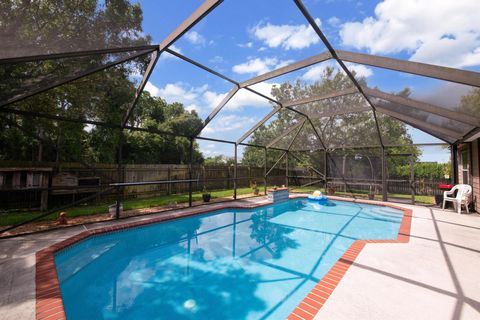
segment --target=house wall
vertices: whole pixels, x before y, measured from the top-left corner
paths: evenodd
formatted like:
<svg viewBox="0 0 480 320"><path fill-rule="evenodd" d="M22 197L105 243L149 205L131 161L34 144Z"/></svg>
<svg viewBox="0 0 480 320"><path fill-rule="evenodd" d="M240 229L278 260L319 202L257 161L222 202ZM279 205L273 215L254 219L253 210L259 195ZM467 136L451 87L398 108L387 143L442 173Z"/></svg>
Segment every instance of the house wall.
<svg viewBox="0 0 480 320"><path fill-rule="evenodd" d="M472 185L473 191L473 200L474 206L477 212L480 212L480 138L469 143L462 144L458 148L457 158L458 164L458 183L463 184L463 183ZM468 157L468 181L466 181L464 172L464 156Z"/></svg>
<svg viewBox="0 0 480 320"><path fill-rule="evenodd" d="M471 157L472 171L471 169L472 176L473 198L475 205L476 211L479 212L480 210L480 139L476 139L478 140L473 141L471 145Z"/></svg>

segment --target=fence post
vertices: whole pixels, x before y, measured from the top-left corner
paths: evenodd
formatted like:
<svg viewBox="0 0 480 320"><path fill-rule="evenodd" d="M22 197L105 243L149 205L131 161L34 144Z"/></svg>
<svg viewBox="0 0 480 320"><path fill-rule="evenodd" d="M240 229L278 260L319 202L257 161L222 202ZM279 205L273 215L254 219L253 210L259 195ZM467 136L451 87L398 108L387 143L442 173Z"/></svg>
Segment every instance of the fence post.
<svg viewBox="0 0 480 320"><path fill-rule="evenodd" d="M124 135L123 134L123 129L120 129L119 133L119 137L117 151L117 179L120 183L124 182L123 175L122 164L123 142ZM115 218L118 219L120 218L120 213L122 197L123 189L119 186L116 191L117 191L117 195L116 208Z"/></svg>
<svg viewBox="0 0 480 320"><path fill-rule="evenodd" d="M325 190L324 190L328 195L328 177L327 179L328 173L328 153L326 149L324 151L324 186Z"/></svg>
<svg viewBox="0 0 480 320"><path fill-rule="evenodd" d="M285 170L286 176L286 183L285 185L288 189L289 181L289 153L287 150L286 155L286 172Z"/></svg>
<svg viewBox="0 0 480 320"><path fill-rule="evenodd" d="M234 149L234 183L233 181L234 189L234 193L233 198L236 199L237 199L237 145L235 142Z"/></svg>
<svg viewBox="0 0 480 320"><path fill-rule="evenodd" d="M225 189L229 189L230 187L230 176L231 178L230 171L230 166L227 165L227 180L226 178L227 184L227 188Z"/></svg>
<svg viewBox="0 0 480 320"><path fill-rule="evenodd" d="M167 180L170 181L171 181L171 168L169 164L167 167ZM167 186L167 194L170 195L172 191L172 186L170 182L169 182Z"/></svg>
<svg viewBox="0 0 480 320"><path fill-rule="evenodd" d="M267 149L265 146L264 151L264 195L267 195Z"/></svg>
<svg viewBox="0 0 480 320"><path fill-rule="evenodd" d="M192 205L192 174L193 156L193 146L194 138L190 138L189 155L189 207L193 206Z"/></svg>
<svg viewBox="0 0 480 320"><path fill-rule="evenodd" d="M411 196L411 200L412 204L415 204L415 189L414 182L415 184L414 169L414 161L413 154L414 153L410 154L410 182Z"/></svg>
<svg viewBox="0 0 480 320"><path fill-rule="evenodd" d="M387 188L388 188L387 184L386 173L386 164L385 153L385 149L386 148L382 147L382 159L381 163L382 167L382 200L384 201L388 201L388 192Z"/></svg>

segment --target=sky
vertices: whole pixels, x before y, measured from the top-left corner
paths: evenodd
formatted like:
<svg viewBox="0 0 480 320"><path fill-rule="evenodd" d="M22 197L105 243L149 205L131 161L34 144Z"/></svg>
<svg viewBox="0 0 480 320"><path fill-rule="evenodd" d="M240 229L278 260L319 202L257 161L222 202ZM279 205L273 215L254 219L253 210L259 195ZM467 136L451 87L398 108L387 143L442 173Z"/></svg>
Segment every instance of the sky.
<svg viewBox="0 0 480 320"><path fill-rule="evenodd" d="M304 4L335 49L353 51L471 70L480 71L480 6L477 0L395 0L373 1L339 0L304 0ZM240 82L263 73L326 51L326 48L291 0L226 0L169 48L177 51ZM189 110L195 110L204 120L232 87L230 83L170 55L163 53L145 89L169 102L181 102ZM457 108L460 96L470 91L471 87L350 63L347 68L355 71L357 76L366 78L369 86L388 92L397 92L407 87L411 88L413 98L451 108ZM234 97L203 131L202 136L235 141L273 108L268 101L242 89ZM162 1L138 0L142 7L144 16L143 25L144 32L152 36L153 43L159 43L198 7L203 2L196 0ZM253 88L268 96L272 86L287 81L313 82L320 77L326 66L336 67L335 62L329 61L257 84ZM233 146L226 144L199 141L201 150L205 156L222 155L233 156ZM449 150L431 147L424 150L422 160L444 162L449 160ZM409 127L414 143L442 142L437 139L416 129Z"/></svg>

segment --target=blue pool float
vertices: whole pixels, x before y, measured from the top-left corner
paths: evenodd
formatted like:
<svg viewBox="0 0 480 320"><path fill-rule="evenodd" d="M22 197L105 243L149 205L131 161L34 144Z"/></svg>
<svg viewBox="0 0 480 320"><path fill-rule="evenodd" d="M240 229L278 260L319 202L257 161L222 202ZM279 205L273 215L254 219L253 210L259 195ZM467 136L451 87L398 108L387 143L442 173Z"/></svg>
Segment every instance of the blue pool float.
<svg viewBox="0 0 480 320"><path fill-rule="evenodd" d="M308 196L308 199L314 201L320 202L324 202L328 200L326 196L320 192L319 193L315 192L314 194Z"/></svg>

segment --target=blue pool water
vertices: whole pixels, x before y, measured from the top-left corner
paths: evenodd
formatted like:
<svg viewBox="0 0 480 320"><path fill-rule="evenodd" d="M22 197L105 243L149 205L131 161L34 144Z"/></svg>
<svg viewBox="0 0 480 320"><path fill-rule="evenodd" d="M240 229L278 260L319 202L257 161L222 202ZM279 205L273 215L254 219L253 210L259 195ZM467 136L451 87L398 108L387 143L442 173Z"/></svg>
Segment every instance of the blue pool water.
<svg viewBox="0 0 480 320"><path fill-rule="evenodd" d="M90 238L56 254L55 261L65 308L68 319L281 319L285 318L343 254L356 239L395 239L403 216L402 211L385 207L336 201L321 204L303 200L292 200L284 203L251 209L224 210Z"/></svg>

